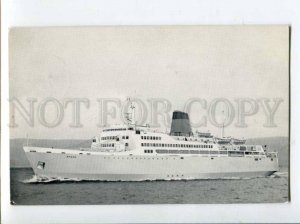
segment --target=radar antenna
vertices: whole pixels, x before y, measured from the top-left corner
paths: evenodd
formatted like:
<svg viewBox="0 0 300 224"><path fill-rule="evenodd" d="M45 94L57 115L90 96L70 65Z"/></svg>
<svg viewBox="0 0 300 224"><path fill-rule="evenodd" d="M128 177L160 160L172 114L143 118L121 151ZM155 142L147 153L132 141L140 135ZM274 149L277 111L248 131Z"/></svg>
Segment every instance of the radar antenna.
<svg viewBox="0 0 300 224"><path fill-rule="evenodd" d="M129 124L136 126L134 125L136 125L135 118L135 107L133 102L129 96L127 99L127 100L130 104L129 108L131 109L131 112L129 112L125 113L125 117Z"/></svg>

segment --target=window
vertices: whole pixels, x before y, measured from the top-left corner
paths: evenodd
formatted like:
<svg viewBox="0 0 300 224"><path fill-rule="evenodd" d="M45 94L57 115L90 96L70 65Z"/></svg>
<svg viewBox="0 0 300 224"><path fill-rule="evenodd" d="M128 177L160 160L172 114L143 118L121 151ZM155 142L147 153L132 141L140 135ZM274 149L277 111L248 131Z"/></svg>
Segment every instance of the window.
<svg viewBox="0 0 300 224"><path fill-rule="evenodd" d="M231 156L235 157L235 156L239 157L243 157L244 155L244 153L243 152L235 151L229 151L228 154L229 152L229 156Z"/></svg>
<svg viewBox="0 0 300 224"><path fill-rule="evenodd" d="M129 136L126 136L126 139L129 139Z"/></svg>
<svg viewBox="0 0 300 224"><path fill-rule="evenodd" d="M141 146L144 146L143 142L142 144L141 142Z"/></svg>
<svg viewBox="0 0 300 224"><path fill-rule="evenodd" d="M198 154L200 152L197 150L190 150L190 154Z"/></svg>
<svg viewBox="0 0 300 224"><path fill-rule="evenodd" d="M226 152L228 151L219 151L219 153L223 155L228 153Z"/></svg>
<svg viewBox="0 0 300 224"><path fill-rule="evenodd" d="M219 154L219 152L217 151L210 151L210 154Z"/></svg>
<svg viewBox="0 0 300 224"><path fill-rule="evenodd" d="M157 153L168 153L168 150L156 150Z"/></svg>
<svg viewBox="0 0 300 224"><path fill-rule="evenodd" d="M240 150L245 151L246 149L246 147L244 146L240 146Z"/></svg>
<svg viewBox="0 0 300 224"><path fill-rule="evenodd" d="M203 151L199 151L200 154L209 154L209 151L205 150Z"/></svg>

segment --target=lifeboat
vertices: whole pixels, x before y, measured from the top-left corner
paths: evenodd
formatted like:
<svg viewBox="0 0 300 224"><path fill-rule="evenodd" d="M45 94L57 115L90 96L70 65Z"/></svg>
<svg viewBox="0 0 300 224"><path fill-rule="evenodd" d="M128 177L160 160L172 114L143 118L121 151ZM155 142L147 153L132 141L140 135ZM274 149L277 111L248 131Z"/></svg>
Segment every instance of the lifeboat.
<svg viewBox="0 0 300 224"><path fill-rule="evenodd" d="M230 138L222 137L224 138L214 138L214 139L217 144L229 144L230 143L232 139Z"/></svg>
<svg viewBox="0 0 300 224"><path fill-rule="evenodd" d="M247 139L232 139L231 142L232 144L237 145L241 145L245 144L246 140Z"/></svg>
<svg viewBox="0 0 300 224"><path fill-rule="evenodd" d="M210 132L197 132L197 136L201 138L212 138L213 137Z"/></svg>

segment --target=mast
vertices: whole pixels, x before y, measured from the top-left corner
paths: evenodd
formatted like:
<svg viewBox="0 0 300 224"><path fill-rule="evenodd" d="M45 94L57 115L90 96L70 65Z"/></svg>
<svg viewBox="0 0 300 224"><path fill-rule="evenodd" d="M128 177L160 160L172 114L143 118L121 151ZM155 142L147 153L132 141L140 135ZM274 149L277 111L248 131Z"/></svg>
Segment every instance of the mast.
<svg viewBox="0 0 300 224"><path fill-rule="evenodd" d="M221 138L224 138L224 131L225 121L225 117L224 113L225 115L224 110L222 110L223 117L223 121L221 131Z"/></svg>
<svg viewBox="0 0 300 224"><path fill-rule="evenodd" d="M127 112L126 114L126 118L128 122L128 124L136 126L135 115L135 107L133 103L130 98L129 96L127 99L128 102L130 102L130 106L129 107L131 110L131 112Z"/></svg>
<svg viewBox="0 0 300 224"><path fill-rule="evenodd" d="M131 103L130 107L132 111L131 115L131 119L132 125L136 126L134 125L136 125L135 118L135 107L132 101L130 101Z"/></svg>
<svg viewBox="0 0 300 224"><path fill-rule="evenodd" d="M221 133L221 137L224 138L224 123L223 121Z"/></svg>

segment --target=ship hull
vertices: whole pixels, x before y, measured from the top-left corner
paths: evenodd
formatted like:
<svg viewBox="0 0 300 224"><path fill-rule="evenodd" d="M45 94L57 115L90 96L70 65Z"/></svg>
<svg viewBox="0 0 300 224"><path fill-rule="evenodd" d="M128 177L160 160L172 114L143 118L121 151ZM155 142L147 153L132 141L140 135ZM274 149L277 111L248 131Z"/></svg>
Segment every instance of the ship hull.
<svg viewBox="0 0 300 224"><path fill-rule="evenodd" d="M277 157L273 159L265 157L260 158L248 157L235 157L201 156L181 155L177 156L163 155L127 155L105 154L94 152L84 152L77 150L68 150L34 147L24 147L25 153L36 175L43 178L49 178L91 180L114 181L132 181L155 180L203 179L236 178L261 177L268 176L279 170Z"/></svg>

